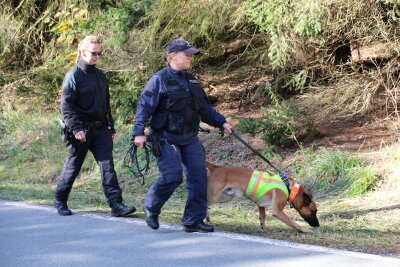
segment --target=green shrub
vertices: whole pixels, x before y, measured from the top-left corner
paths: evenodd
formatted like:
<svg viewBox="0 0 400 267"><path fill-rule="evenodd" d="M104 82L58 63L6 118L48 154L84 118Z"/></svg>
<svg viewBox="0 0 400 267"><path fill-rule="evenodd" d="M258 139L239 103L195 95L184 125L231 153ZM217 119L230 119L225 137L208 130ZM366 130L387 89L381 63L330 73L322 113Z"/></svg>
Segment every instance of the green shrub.
<svg viewBox="0 0 400 267"><path fill-rule="evenodd" d="M261 122L263 126L264 132L262 136L263 141L272 145L281 146L285 147L293 145L296 141L295 135L296 133L296 124L295 126L293 115L291 110L286 108L283 106L274 106L267 114L263 115Z"/></svg>
<svg viewBox="0 0 400 267"><path fill-rule="evenodd" d="M262 132L262 140L267 143L274 146L279 146L286 147L294 145L297 141L296 140L296 136L297 126L294 120L294 116L293 112L289 106L281 105L282 106L274 105L269 110L263 109L261 111L262 115L262 119L251 119L243 118L239 119L237 126L236 126L239 131L247 133L254 134L258 132Z"/></svg>
<svg viewBox="0 0 400 267"><path fill-rule="evenodd" d="M250 134L253 136L259 131L261 130L262 126L262 125L258 119L250 118L238 118L238 124L236 125L236 129L241 132Z"/></svg>

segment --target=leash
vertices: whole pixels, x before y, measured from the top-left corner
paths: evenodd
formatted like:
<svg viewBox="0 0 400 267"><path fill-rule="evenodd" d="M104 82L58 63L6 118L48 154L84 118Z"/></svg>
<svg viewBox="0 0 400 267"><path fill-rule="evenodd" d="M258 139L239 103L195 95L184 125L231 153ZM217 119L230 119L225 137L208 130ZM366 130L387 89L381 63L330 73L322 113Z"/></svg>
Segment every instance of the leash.
<svg viewBox="0 0 400 267"><path fill-rule="evenodd" d="M256 155L258 156L270 165L274 170L278 172L282 180L285 184L290 194L290 185L287 177L284 172L279 169L272 164L269 160L256 150L252 147L246 142L232 129L232 133L231 134L239 141L249 149ZM221 130L221 134L223 137L224 132L222 128Z"/></svg>
<svg viewBox="0 0 400 267"><path fill-rule="evenodd" d="M141 178L141 185L144 185L145 181L145 176L150 168L150 154L152 149L150 144L146 143L143 149L139 150L144 152L138 153L138 147L133 143L132 142L124 158L124 161L123 166L129 169L133 176L137 178Z"/></svg>

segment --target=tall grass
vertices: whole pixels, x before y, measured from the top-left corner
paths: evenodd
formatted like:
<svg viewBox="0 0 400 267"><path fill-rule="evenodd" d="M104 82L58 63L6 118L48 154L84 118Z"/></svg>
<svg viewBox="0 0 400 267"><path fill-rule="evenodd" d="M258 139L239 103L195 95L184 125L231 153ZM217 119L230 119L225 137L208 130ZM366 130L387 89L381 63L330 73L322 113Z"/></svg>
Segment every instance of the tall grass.
<svg viewBox="0 0 400 267"><path fill-rule="evenodd" d="M327 149L322 149L314 152L311 148L298 151L298 155L301 159L301 163L298 162L292 165L297 177L302 181L309 186L321 196L330 196L334 195L347 196L353 196L362 194L368 192L374 188L378 178L370 165L362 160L359 156L350 154L345 152Z"/></svg>
<svg viewBox="0 0 400 267"><path fill-rule="evenodd" d="M382 181L380 182L380 186L383 190L392 192L396 194L400 193L400 145L395 143L394 145L382 147L380 150L367 156L368 160L379 163L376 168L376 172L382 177Z"/></svg>

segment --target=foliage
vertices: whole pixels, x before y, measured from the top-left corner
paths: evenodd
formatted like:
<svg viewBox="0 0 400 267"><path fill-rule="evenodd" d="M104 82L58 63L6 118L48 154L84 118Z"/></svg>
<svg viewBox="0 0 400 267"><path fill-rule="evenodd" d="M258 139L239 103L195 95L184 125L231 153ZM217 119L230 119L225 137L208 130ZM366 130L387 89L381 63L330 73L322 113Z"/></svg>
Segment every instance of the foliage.
<svg viewBox="0 0 400 267"><path fill-rule="evenodd" d="M312 132L313 128L312 124L308 124L296 119L300 111L294 106L287 102L281 102L281 104L274 104L268 109L262 109L261 112L262 115L260 119L246 118L239 118L237 126L238 130L245 133L249 133L253 135L256 133L262 133L262 140L270 145L282 147L291 147L296 144L298 144L298 137L302 137Z"/></svg>
<svg viewBox="0 0 400 267"><path fill-rule="evenodd" d="M238 124L236 125L236 129L241 132L250 134L253 136L258 132L260 131L262 127L262 123L257 119L251 118L237 118L238 120ZM236 119L236 117L233 118Z"/></svg>
<svg viewBox="0 0 400 267"><path fill-rule="evenodd" d="M65 10L58 11L54 16L50 16L46 17L45 21L52 27L51 31L55 33L56 37L56 44L65 44L69 46L77 43L80 37L84 34L85 30L90 30L90 25L88 19L88 9L84 7L77 7L72 4Z"/></svg>
<svg viewBox="0 0 400 267"><path fill-rule="evenodd" d="M345 152L326 149L322 149L317 152L311 148L301 150L298 152L303 158L301 164L292 164L292 168L297 172L297 177L302 177L306 184L322 195L329 194L337 194L349 196L359 195L367 192L373 188L377 181L377 177L371 166L367 165L360 157Z"/></svg>
<svg viewBox="0 0 400 267"><path fill-rule="evenodd" d="M275 106L265 114L264 111L261 122L264 128L264 132L262 136L262 140L272 145L281 146L285 147L293 145L296 139L295 136L296 131L295 127L294 118L291 110L286 108L282 106Z"/></svg>
<svg viewBox="0 0 400 267"><path fill-rule="evenodd" d="M2 137L6 132L6 123L4 119L2 114L0 114L0 137Z"/></svg>
<svg viewBox="0 0 400 267"><path fill-rule="evenodd" d="M269 1L247 0L246 9L251 21L258 25L261 31L266 33L269 37L271 42L268 52L271 65L276 69L274 85L277 97L286 97L291 94L309 92L311 97L304 106L308 107L310 120L316 116L318 120L326 114L333 116L349 116L377 111L383 108L387 110L388 115L397 114L397 100L393 99L398 88L397 80L398 74L392 71L392 65L398 65L398 47L400 19L399 2L382 0L354 1L339 0L307 1L300 0L292 1ZM386 57L370 51L365 60L359 61L354 61L361 49L371 44L380 45L382 51L386 51ZM330 88L343 88L342 92L338 93ZM382 88L386 90L385 94L378 94ZM343 97L337 96L347 96L349 101L343 101ZM323 102L325 107L320 108ZM358 96L359 91L363 97Z"/></svg>
<svg viewBox="0 0 400 267"><path fill-rule="evenodd" d="M4 56L0 63L10 69L10 62L16 62L30 70L20 75L30 78L34 87L29 88L48 103L55 102L59 93L62 76L75 62L77 55L77 43L86 35L98 35L103 41L104 55L99 65L111 79L111 90L114 94L113 107L118 116L129 116L124 121L132 121L134 108L139 91L152 73L162 67L163 63L160 59L166 45L171 39L183 36L200 48L204 47L205 56L208 51L217 51L221 40L233 39L238 32L245 33L244 25L246 25L245 14L241 0L229 2L221 1L183 1L179 2L144 0L92 1L78 1L71 0L58 4L54 1L43 1L39 3L28 1L23 2L14 10L13 3L7 3L0 15L0 20L10 22L14 32L0 26L0 33L4 33L5 39L1 41L0 52ZM19 52L20 47L24 49L23 43L30 43L35 52L31 49ZM31 19L36 19L35 28L27 28Z"/></svg>
<svg viewBox="0 0 400 267"><path fill-rule="evenodd" d="M114 112L113 116L120 119L125 123L130 123L133 121L134 111L136 107L136 102L142 90L142 86L135 84L131 84L131 80L129 74L121 75L122 74L117 75L114 73L108 73L108 77L110 88L110 93L113 97L111 99L111 106Z"/></svg>
<svg viewBox="0 0 400 267"><path fill-rule="evenodd" d="M99 32L99 35L104 36L105 39L108 45L116 49L125 44L128 39L128 34L146 14L152 4L152 0L123 0L114 5L106 4L97 7L97 15L93 22L92 28Z"/></svg>
<svg viewBox="0 0 400 267"><path fill-rule="evenodd" d="M171 40L178 37L183 36L196 45L205 46L214 44L217 41L230 39L233 29L243 26L244 13L242 1L236 0L227 2L222 0L210 1L197 1L193 0L185 1L173 2L165 0L155 1L155 3L149 15L149 19L151 23L150 28L152 35L162 47Z"/></svg>
<svg viewBox="0 0 400 267"><path fill-rule="evenodd" d="M17 3L11 2L4 3L4 7L0 12L0 17L7 18L7 27L11 25L11 31L5 35L8 43L7 49L3 50L3 59L0 64L4 64L8 68L15 66L26 68L42 64L48 60L48 56L54 53L54 43L51 37L52 28L53 28L52 20L57 19L51 15L55 14L59 8L68 10L72 9L70 12L58 13L61 18L65 18L59 26L58 30L63 32L72 28L72 25L67 23L72 20L78 21L78 18L72 18L70 13L76 9L74 3L78 1L68 0L60 4L55 1L44 1L37 3L34 1L23 1L17 5ZM0 32L8 32L4 26L0 28ZM85 6L86 1L80 1L80 5Z"/></svg>
<svg viewBox="0 0 400 267"><path fill-rule="evenodd" d="M246 7L247 13L253 22L259 26L261 31L267 32L271 39L271 43L268 54L272 67L284 68L296 51L293 46L296 39L292 37L296 34L300 42L302 36L315 36L321 33L324 13L319 1L297 0L299 1L269 0L246 0Z"/></svg>

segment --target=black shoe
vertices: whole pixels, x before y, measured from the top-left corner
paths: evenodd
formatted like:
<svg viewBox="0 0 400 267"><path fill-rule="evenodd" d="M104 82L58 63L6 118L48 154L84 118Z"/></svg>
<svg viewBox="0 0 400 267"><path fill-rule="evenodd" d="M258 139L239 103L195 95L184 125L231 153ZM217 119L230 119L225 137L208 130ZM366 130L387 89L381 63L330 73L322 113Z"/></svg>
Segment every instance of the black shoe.
<svg viewBox="0 0 400 267"><path fill-rule="evenodd" d="M59 215L64 216L72 215L73 214L71 210L68 208L67 203L62 201L54 200L54 207L56 208Z"/></svg>
<svg viewBox="0 0 400 267"><path fill-rule="evenodd" d="M145 220L147 225L151 228L155 230L157 230L159 227L158 215L156 215L152 213L147 209L144 206L144 210L145 212L146 218Z"/></svg>
<svg viewBox="0 0 400 267"><path fill-rule="evenodd" d="M136 211L136 209L134 206L130 207L128 207L124 204L121 202L117 202L111 205L111 216L116 217L126 216L127 215L132 213Z"/></svg>
<svg viewBox="0 0 400 267"><path fill-rule="evenodd" d="M195 225L188 226L186 225L183 226L185 232L214 232L214 227L211 225L206 224L203 222L200 223Z"/></svg>

